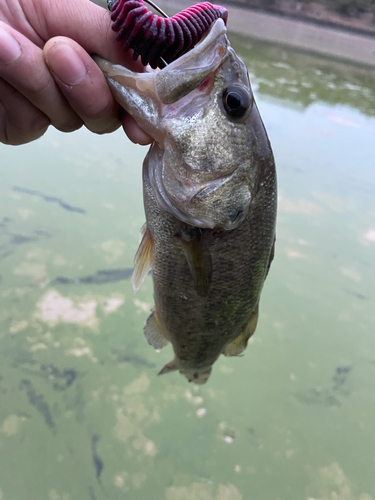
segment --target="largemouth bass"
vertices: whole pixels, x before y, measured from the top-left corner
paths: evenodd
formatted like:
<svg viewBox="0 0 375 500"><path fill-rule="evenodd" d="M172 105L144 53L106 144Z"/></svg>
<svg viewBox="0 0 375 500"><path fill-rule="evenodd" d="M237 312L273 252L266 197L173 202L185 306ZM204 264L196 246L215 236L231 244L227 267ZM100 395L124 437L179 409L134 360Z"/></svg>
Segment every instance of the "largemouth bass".
<svg viewBox="0 0 375 500"><path fill-rule="evenodd" d="M201 385L207 381L213 364L222 353L227 356L238 356L243 352L256 327L260 294L274 254L277 189L274 159L268 137L254 100L246 67L230 45L223 20L218 19L206 37L193 49L161 70L135 73L96 57L96 62L102 70L116 99L154 140L144 161L143 170L144 203L146 219L141 242L135 258L133 284L135 291L152 268L155 305L144 330L148 342L157 350L171 342L175 357L159 373L178 370L190 380Z"/></svg>

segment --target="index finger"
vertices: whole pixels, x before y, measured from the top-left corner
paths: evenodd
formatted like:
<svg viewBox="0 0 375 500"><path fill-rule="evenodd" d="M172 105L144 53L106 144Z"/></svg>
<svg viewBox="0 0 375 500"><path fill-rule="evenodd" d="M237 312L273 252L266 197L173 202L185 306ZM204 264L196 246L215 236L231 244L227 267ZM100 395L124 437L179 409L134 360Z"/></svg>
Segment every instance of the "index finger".
<svg viewBox="0 0 375 500"><path fill-rule="evenodd" d="M133 60L131 54L123 51L123 45L116 40L116 35L111 28L110 12L88 0L66 0L62 2L51 0L41 2L26 2L24 8L32 19L32 23L44 41L57 36L64 36L74 40L90 54L96 54L117 64L122 64L134 71L142 72L144 69L141 63ZM31 3L35 4L31 10L29 5Z"/></svg>
<svg viewBox="0 0 375 500"><path fill-rule="evenodd" d="M44 55L46 62L52 73L59 88L71 107L83 121L87 128L96 133L105 133L112 132L120 126L120 107L114 99L101 71L92 59L79 44L68 38L62 37L56 37L49 40L44 47Z"/></svg>

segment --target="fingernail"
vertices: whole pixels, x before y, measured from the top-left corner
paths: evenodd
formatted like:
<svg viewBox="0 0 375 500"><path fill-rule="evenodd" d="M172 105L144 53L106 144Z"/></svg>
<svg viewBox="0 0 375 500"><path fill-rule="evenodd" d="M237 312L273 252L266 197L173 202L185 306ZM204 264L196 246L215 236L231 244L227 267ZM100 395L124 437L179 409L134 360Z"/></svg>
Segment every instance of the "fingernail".
<svg viewBox="0 0 375 500"><path fill-rule="evenodd" d="M74 49L67 45L60 45L53 50L48 52L46 56L46 63L57 78L64 84L69 86L76 85L83 81L87 74L87 70L86 67Z"/></svg>
<svg viewBox="0 0 375 500"><path fill-rule="evenodd" d="M0 62L5 64L13 62L20 57L21 53L21 49L19 43L5 30L0 28Z"/></svg>

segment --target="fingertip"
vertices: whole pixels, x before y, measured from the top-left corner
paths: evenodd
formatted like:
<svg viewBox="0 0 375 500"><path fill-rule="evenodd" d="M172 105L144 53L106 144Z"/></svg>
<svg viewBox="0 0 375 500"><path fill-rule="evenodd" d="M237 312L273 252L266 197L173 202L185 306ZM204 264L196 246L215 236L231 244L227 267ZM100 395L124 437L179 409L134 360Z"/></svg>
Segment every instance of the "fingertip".
<svg viewBox="0 0 375 500"><path fill-rule="evenodd" d="M102 72L89 55L77 42L65 37L55 37L47 42L44 49L44 55L46 62L62 93L72 108L90 131L100 134L113 132L120 126L119 115L119 105L114 99Z"/></svg>
<svg viewBox="0 0 375 500"><path fill-rule="evenodd" d="M60 37L49 41L44 48L44 55L46 63L52 72L64 85L71 86L77 85L82 82L87 75L88 70L81 56L66 39Z"/></svg>
<svg viewBox="0 0 375 500"><path fill-rule="evenodd" d="M136 144L143 145L150 145L153 141L152 137L142 130L131 115L127 113L125 113L122 119L123 128L129 140Z"/></svg>

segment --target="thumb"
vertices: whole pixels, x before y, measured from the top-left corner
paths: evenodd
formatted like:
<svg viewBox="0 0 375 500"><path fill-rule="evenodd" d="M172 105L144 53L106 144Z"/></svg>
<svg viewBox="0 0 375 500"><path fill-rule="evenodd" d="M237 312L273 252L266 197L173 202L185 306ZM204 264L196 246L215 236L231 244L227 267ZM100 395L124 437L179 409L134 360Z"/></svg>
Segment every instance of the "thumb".
<svg viewBox="0 0 375 500"><path fill-rule="evenodd" d="M47 0L43 1L34 1L34 16L36 16L35 22L38 27L38 31L42 38L46 41L55 36L64 36L73 39L90 54L96 54L115 63L122 64L134 71L143 71L143 67L139 61L133 61L131 52L124 52L123 45L116 40L116 34L111 28L111 20L109 11L93 3L89 0L65 0L61 2L53 0Z"/></svg>

